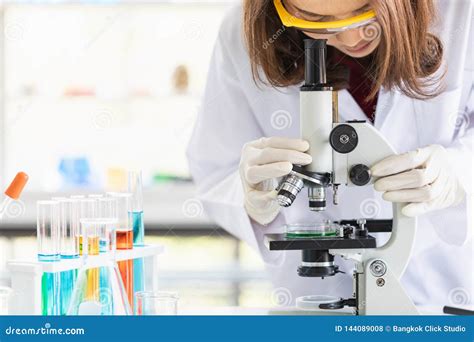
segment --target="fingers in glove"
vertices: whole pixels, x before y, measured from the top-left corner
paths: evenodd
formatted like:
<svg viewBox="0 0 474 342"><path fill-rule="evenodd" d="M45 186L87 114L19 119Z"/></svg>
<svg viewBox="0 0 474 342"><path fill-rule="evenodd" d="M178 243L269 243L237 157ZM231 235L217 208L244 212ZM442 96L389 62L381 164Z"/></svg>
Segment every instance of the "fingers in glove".
<svg viewBox="0 0 474 342"><path fill-rule="evenodd" d="M399 174L380 178L380 179L375 182L374 186L375 190L380 191L392 191L406 189L416 189L428 185L432 183L437 179L438 173L436 173L432 170L424 169L413 169Z"/></svg>
<svg viewBox="0 0 474 342"><path fill-rule="evenodd" d="M436 146L432 145L424 148L419 149L398 155L394 155L384 159L372 166L371 171L373 176L378 177L382 177L395 174L412 169L418 168L424 165L429 158L432 154Z"/></svg>
<svg viewBox="0 0 474 342"><path fill-rule="evenodd" d="M307 141L300 139L293 139L281 137L266 137L256 140L250 144L255 147L260 149L269 148L286 149L299 151L304 152L309 149L309 144Z"/></svg>
<svg viewBox="0 0 474 342"><path fill-rule="evenodd" d="M247 207L251 208L254 212L258 211L261 215L262 214L268 211L273 211L276 203L275 200L277 196L277 191L275 190L266 191L250 190L246 197L246 203Z"/></svg>
<svg viewBox="0 0 474 342"><path fill-rule="evenodd" d="M426 202L434 200L440 193L441 188L434 185L427 185L420 188L414 189L409 189L385 192L382 196L384 200L392 202Z"/></svg>
<svg viewBox="0 0 474 342"><path fill-rule="evenodd" d="M256 184L269 179L281 177L287 175L292 169L293 165L289 162L277 162L268 164L250 166L246 171L245 177L247 182L251 184Z"/></svg>
<svg viewBox="0 0 474 342"><path fill-rule="evenodd" d="M429 202L424 202L420 203L412 203L408 204L402 208L402 214L409 217L414 217L425 214L426 213L432 211L431 206Z"/></svg>
<svg viewBox="0 0 474 342"><path fill-rule="evenodd" d="M306 165L311 163L312 158L309 154L293 150L272 148L273 147L268 147L263 149L258 153L250 160L251 164L256 165L260 165L279 162L289 162L293 164Z"/></svg>

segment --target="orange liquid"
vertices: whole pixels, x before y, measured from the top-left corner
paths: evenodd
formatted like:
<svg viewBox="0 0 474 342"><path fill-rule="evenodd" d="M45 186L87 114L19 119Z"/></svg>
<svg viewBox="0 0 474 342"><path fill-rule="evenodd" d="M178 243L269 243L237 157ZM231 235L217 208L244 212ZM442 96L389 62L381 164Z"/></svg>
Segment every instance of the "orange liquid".
<svg viewBox="0 0 474 342"><path fill-rule="evenodd" d="M127 260L118 262L118 266L124 285L129 301L131 307L133 308L134 287L133 270L133 260ZM116 233L116 242L117 250L122 250L133 249L133 230L129 230L125 231L117 230Z"/></svg>

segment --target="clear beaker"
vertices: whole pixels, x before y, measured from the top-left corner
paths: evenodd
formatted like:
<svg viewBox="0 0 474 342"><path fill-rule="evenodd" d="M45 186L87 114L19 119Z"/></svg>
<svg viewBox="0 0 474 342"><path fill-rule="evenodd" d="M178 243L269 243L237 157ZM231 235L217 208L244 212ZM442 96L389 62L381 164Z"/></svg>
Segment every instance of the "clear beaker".
<svg viewBox="0 0 474 342"><path fill-rule="evenodd" d="M285 225L286 231L286 236L289 238L318 238L331 237L338 236L340 227L338 224L333 223L329 221L323 221L325 222L303 224L299 223L293 224L289 224Z"/></svg>
<svg viewBox="0 0 474 342"><path fill-rule="evenodd" d="M98 218L94 219L85 219L81 220L82 233L83 237L83 265L80 270L73 293L72 299L68 311L68 315L131 315L131 310L127 294L125 290L123 282L115 260L115 254L113 251L115 248L115 238L112 238L112 252L108 254L106 259L101 261L97 258L99 251L98 244L99 244L97 232L103 229L113 231L116 224L116 220L104 218Z"/></svg>
<svg viewBox="0 0 474 342"><path fill-rule="evenodd" d="M8 315L9 313L9 302L12 291L11 289L12 288L0 286L0 315Z"/></svg>
<svg viewBox="0 0 474 342"><path fill-rule="evenodd" d="M179 298L177 292L158 291L154 292L148 291L144 291L140 292L137 292L135 296L136 303L135 306L135 315L177 315L178 303Z"/></svg>

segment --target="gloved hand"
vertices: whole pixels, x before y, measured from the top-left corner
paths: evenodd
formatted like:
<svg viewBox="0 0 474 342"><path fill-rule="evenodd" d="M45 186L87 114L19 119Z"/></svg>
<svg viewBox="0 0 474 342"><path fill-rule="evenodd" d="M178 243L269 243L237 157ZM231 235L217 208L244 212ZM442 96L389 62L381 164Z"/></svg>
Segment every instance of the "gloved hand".
<svg viewBox="0 0 474 342"><path fill-rule="evenodd" d="M414 217L432 211L447 208L459 204L465 196L465 192L457 176L448 150L441 145L431 145L404 154L391 156L375 164L371 169L372 175L381 178L375 182L374 186L377 191L384 191L383 198L388 201L395 202L405 202L409 204L402 208L402 213L407 216Z"/></svg>
<svg viewBox="0 0 474 342"><path fill-rule="evenodd" d="M262 138L245 144L242 151L239 169L244 191L244 202L245 208L249 216L257 222L263 225L267 224L274 220L279 212L280 207L276 200L277 192L275 191L276 185L276 178L284 176L290 173L293 164L305 165L311 163L312 159L310 155L303 153L309 149L309 144L305 141L298 139L293 139L278 137L272 137L268 138Z"/></svg>

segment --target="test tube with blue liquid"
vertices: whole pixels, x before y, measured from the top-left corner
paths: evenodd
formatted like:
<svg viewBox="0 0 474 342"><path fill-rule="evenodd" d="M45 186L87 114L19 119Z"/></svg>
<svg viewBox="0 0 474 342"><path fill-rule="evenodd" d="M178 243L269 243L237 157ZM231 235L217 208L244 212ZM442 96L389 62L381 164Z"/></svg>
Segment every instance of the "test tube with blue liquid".
<svg viewBox="0 0 474 342"><path fill-rule="evenodd" d="M60 239L59 216L59 202L50 200L48 201L37 201L37 231L38 253L38 260L41 262L60 262ZM60 294L60 277L59 273L53 273L45 272L42 276L42 315L60 315L61 311Z"/></svg>
<svg viewBox="0 0 474 342"><path fill-rule="evenodd" d="M144 232L143 209L143 204L142 175L141 171L128 171L128 190L132 195L132 213L131 213L133 228L133 246L138 248L144 246ZM145 276L144 271L144 258L138 258L134 260L134 293L144 291Z"/></svg>
<svg viewBox="0 0 474 342"><path fill-rule="evenodd" d="M63 197L54 197L53 200L56 200L59 204L59 218L60 240L60 258L63 260L75 259L79 257L79 201ZM61 307L60 314L65 316L71 299L73 289L77 278L77 270L75 269L60 272L60 297Z"/></svg>

